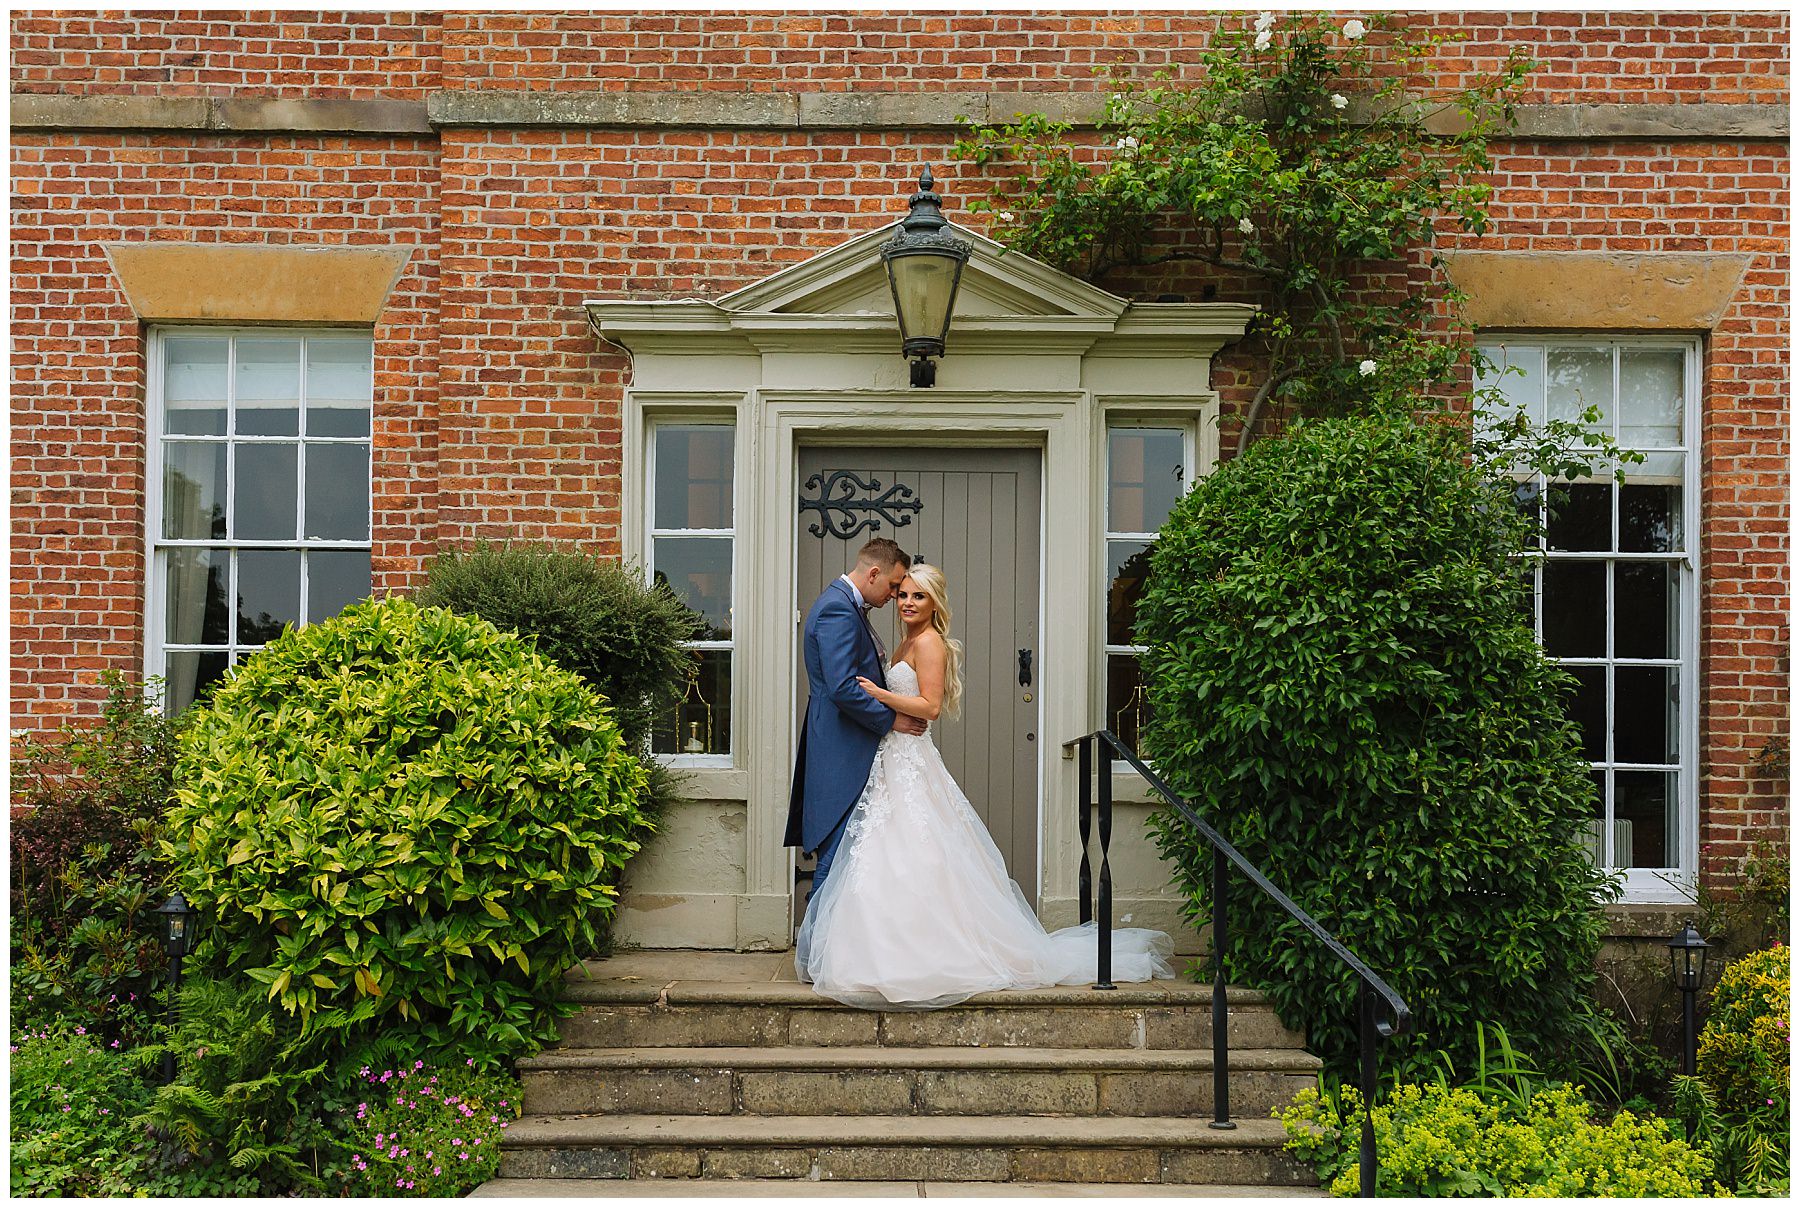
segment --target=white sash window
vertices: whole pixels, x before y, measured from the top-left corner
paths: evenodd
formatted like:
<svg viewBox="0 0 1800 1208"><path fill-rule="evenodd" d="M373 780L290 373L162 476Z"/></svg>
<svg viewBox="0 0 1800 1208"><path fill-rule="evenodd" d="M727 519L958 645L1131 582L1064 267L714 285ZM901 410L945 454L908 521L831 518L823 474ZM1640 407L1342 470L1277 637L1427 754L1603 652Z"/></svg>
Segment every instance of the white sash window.
<svg viewBox="0 0 1800 1208"><path fill-rule="evenodd" d="M702 637L687 644L697 653L698 669L678 709L655 728L652 749L697 764L728 764L732 748L733 574L735 539L733 496L733 425L725 423L661 423L650 428L650 453L648 569L653 582L663 583L704 619Z"/></svg>
<svg viewBox="0 0 1800 1208"><path fill-rule="evenodd" d="M1535 481L1529 485L1549 507L1544 558L1535 569L1535 622L1543 646L1577 681L1566 705L1579 726L1600 802L1588 833L1589 850L1601 866L1625 871L1631 900L1677 900L1691 884L1697 863L1698 774L1697 403L1699 349L1691 339L1535 339L1484 343L1483 352L1496 366L1522 369L1496 379L1508 403L1535 419L1578 419L1589 404L1601 408L1600 428L1646 459L1628 467L1621 485L1606 470L1577 483Z"/></svg>
<svg viewBox="0 0 1800 1208"><path fill-rule="evenodd" d="M1150 548L1174 505L1193 481L1191 426L1168 420L1130 424L1116 419L1108 426L1104 546L1106 595L1104 607L1106 674L1105 726L1135 750L1148 708L1141 677L1140 656L1144 648L1135 638L1136 609L1148 577Z"/></svg>
<svg viewBox="0 0 1800 1208"><path fill-rule="evenodd" d="M367 334L325 330L168 328L152 330L149 343L149 555L147 672L166 679L165 709L172 714L184 709L234 665L291 626L328 617L371 592L370 499L372 340Z"/></svg>

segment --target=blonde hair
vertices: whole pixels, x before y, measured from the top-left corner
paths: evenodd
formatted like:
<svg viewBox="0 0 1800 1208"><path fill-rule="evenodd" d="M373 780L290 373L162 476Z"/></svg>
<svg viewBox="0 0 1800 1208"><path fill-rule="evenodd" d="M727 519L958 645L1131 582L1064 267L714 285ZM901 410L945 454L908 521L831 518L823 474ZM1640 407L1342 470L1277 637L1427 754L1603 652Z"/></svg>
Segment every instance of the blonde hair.
<svg viewBox="0 0 1800 1208"><path fill-rule="evenodd" d="M949 636L952 613L949 606L946 580L941 569L920 561L909 568L908 575L929 598L933 606L931 622L933 628L944 640L947 650L947 662L945 676L945 694L942 709L944 717L953 718L959 714L962 700L962 644Z"/></svg>

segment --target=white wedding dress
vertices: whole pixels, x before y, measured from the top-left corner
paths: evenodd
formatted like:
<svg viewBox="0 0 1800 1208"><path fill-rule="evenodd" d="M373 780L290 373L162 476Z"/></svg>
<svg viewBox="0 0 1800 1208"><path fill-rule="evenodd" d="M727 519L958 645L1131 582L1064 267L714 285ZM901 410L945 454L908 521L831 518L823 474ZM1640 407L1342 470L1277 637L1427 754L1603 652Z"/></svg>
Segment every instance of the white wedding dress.
<svg viewBox="0 0 1800 1208"><path fill-rule="evenodd" d="M1092 923L1046 933L1018 886L1008 875L1001 854L978 816L947 770L931 737L893 732L881 740L866 786L850 816L830 873L811 901L796 941L796 973L820 994L859 1008L929 1008L949 1005L985 991L1093 983L1097 972L1096 929ZM1118 983L1171 977L1172 940L1167 934L1138 927L1113 931L1112 978ZM898 695L918 695L917 673L904 660L890 667L887 686Z"/></svg>

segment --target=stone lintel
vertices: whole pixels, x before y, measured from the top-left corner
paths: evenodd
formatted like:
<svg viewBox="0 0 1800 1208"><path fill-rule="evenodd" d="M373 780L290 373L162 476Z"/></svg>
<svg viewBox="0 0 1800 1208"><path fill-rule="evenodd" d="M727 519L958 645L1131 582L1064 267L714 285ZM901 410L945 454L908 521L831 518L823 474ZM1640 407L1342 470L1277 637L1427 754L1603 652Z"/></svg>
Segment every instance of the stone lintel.
<svg viewBox="0 0 1800 1208"><path fill-rule="evenodd" d="M445 91L433 92L425 101L176 97L124 95L13 94L10 125L19 132L141 129L273 133L427 134L440 127L709 128L772 130L882 129L955 129L965 120L1004 124L1032 111L1090 128L1102 115L1106 93L1094 91L1014 91L686 92L638 90L617 92ZM1612 138L1786 140L1790 126L1787 108L1770 104L1701 104L1534 104L1519 106L1516 138L1587 140ZM1453 133L1460 118L1447 108L1426 118L1427 128L1439 134Z"/></svg>
<svg viewBox="0 0 1800 1208"><path fill-rule="evenodd" d="M199 244L157 241L103 245L121 285L138 317L147 322L183 322L373 324L413 250L407 246L332 248L233 244Z"/></svg>
<svg viewBox="0 0 1800 1208"><path fill-rule="evenodd" d="M1445 253L1446 269L1457 287L1469 295L1464 316L1478 328L1489 329L1709 330L1717 325L1737 291L1751 258L1740 254L1681 253L1494 252Z"/></svg>

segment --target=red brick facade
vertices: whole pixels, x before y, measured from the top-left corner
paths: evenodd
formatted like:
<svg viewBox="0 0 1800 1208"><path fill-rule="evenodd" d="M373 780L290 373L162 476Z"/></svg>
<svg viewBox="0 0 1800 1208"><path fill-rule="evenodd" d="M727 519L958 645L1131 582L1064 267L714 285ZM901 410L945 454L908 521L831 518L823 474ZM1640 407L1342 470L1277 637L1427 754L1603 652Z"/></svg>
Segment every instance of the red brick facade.
<svg viewBox="0 0 1800 1208"><path fill-rule="evenodd" d="M99 669L143 665L145 334L101 245L154 240L341 246L407 245L413 252L377 323L373 564L378 591L408 586L437 542L522 534L618 549L621 398L630 363L591 334L578 303L599 296L718 296L892 218L904 202L905 165L936 163L953 217L985 187L949 153L953 129L792 123L727 129L592 123L580 128L445 125L415 135L31 125L13 131L12 725L40 729L93 706ZM1525 101L1536 106L1736 107L1781 123L1781 132L1518 138L1497 145L1491 234L1449 246L1498 251L1695 252L1749 255L1750 267L1704 347L1702 482L1702 839L1721 862L1786 821L1786 781L1757 760L1787 728L1788 485L1787 18L1777 13L1424 14L1414 27L1469 34L1438 60L1444 86L1463 84L1521 45L1544 63ZM1149 70L1192 63L1218 22L1246 16L898 13L449 14L421 13L84 14L40 11L11 16L14 97L415 102L469 92L970 93L1095 91L1094 66ZM1245 398L1228 354L1214 382L1231 404Z"/></svg>

